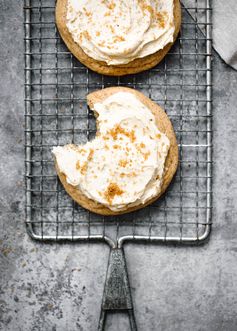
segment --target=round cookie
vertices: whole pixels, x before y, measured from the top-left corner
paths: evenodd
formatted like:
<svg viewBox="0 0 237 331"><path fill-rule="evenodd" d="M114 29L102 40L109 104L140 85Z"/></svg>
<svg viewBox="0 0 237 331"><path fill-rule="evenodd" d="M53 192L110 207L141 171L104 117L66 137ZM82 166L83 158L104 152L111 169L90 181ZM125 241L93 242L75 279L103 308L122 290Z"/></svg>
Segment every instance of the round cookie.
<svg viewBox="0 0 237 331"><path fill-rule="evenodd" d="M150 204L159 198L165 191L169 185L177 169L178 163L178 147L175 134L170 120L162 108L156 104L143 94L133 89L124 87L110 87L90 93L87 97L87 101L90 108L93 108L94 103L101 102L111 95L118 92L127 92L132 93L147 107L148 107L155 117L158 129L168 137L170 141L170 148L165 163L165 167L163 181L160 193L156 196L146 202L147 203L124 209L116 212L111 210L105 206L88 198L77 188L67 183L65 175L59 171L57 164L56 165L56 170L62 184L69 195L79 204L83 207L95 213L103 215L117 215L131 212L142 208Z"/></svg>
<svg viewBox="0 0 237 331"><path fill-rule="evenodd" d="M106 75L115 76L121 76L125 75L138 73L149 69L155 66L163 59L170 49L175 41L178 35L180 29L181 21L181 11L180 0L174 0L174 21L175 27L174 38L174 42L168 44L162 49L158 51L143 58L138 58L127 64L121 65L108 65L104 62L95 60L87 55L77 43L73 39L70 32L68 30L66 25L67 5L67 0L57 0L56 9L56 22L59 32L61 36L68 48L77 59L86 66L92 70L98 73Z"/></svg>

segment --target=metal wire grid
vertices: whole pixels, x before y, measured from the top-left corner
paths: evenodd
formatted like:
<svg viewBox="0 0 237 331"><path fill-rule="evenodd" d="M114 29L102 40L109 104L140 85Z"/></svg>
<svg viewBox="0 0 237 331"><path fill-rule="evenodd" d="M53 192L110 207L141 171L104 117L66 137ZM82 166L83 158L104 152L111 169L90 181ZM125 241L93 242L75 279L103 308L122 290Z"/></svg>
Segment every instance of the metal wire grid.
<svg viewBox="0 0 237 331"><path fill-rule="evenodd" d="M205 239L209 235L211 220L211 179L212 175L211 102L211 9L209 0L191 0L188 8L182 7L182 27L180 36L165 59L156 67L144 73L122 77L109 77L97 74L89 70L71 55L58 34L54 18L55 0L25 0L25 127L26 204L26 218L27 230L33 238L43 240L79 240L102 239L106 241L113 247L122 245L125 240L145 239L153 241L198 242ZM171 119L175 129L179 145L180 162L178 171L173 182L165 195L151 206L136 212L118 217L103 217L90 213L74 203L61 186L55 171L51 150L53 146L69 143L84 143L95 135L95 119L86 104L86 95L93 90L120 85L138 89L163 107Z"/></svg>

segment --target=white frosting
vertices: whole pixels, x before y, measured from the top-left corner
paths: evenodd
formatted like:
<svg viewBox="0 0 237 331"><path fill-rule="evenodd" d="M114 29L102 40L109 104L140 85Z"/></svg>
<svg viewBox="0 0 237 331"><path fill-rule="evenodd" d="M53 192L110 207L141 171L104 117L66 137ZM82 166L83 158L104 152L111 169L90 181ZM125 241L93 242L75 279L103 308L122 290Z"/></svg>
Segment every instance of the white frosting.
<svg viewBox="0 0 237 331"><path fill-rule="evenodd" d="M173 0L77 0L68 0L67 15L67 21L66 25L74 40L83 50L86 54L96 60L103 61L110 65L126 64L137 58L141 58L154 53L164 48L164 46L173 41L173 37L175 29L174 25L173 6Z"/></svg>
<svg viewBox="0 0 237 331"><path fill-rule="evenodd" d="M112 210L116 211L140 204L143 204L159 193L161 189L165 162L170 144L169 140L166 135L160 132L156 126L154 116L148 108L131 93L125 92L119 92L112 95L102 102L94 104L94 110L98 113L97 124L99 133L94 140L83 145L78 146L72 145L68 145L61 147L53 147L53 153L56 158L60 172L64 173L68 183L79 188L84 195L106 206Z"/></svg>

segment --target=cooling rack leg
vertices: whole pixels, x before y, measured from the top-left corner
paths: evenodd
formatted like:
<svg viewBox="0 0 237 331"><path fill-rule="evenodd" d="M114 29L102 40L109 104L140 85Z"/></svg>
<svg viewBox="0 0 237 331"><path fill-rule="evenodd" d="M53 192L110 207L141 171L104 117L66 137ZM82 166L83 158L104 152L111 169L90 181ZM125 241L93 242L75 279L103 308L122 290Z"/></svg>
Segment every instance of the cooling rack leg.
<svg viewBox="0 0 237 331"><path fill-rule="evenodd" d="M134 310L132 309L128 310L129 317L130 323L130 325L131 331L137 331L136 323L134 314Z"/></svg>
<svg viewBox="0 0 237 331"><path fill-rule="evenodd" d="M100 319L98 329L99 331L103 331L105 327L105 321L107 312L112 311L127 311L129 316L131 331L137 331L136 323L134 315L133 307L127 271L125 258L123 249L119 248L115 248L111 249L108 266L103 297L101 311Z"/></svg>
<svg viewBox="0 0 237 331"><path fill-rule="evenodd" d="M98 331L104 331L105 327L106 312L102 309L101 308L101 313L99 322Z"/></svg>

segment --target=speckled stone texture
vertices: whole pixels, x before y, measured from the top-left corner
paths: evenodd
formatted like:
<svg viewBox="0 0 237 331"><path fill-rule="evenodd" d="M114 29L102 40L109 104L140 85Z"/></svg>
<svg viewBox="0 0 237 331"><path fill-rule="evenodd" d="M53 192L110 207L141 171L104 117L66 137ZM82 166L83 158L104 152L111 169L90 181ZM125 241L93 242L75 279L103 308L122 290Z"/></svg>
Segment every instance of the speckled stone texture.
<svg viewBox="0 0 237 331"><path fill-rule="evenodd" d="M109 251L106 246L93 244L42 244L31 240L26 234L24 224L24 187L23 183L24 163L23 133L24 121L23 85L24 81L23 34L22 1L0 0L0 78L1 82L0 97L1 148L0 245L0 330L9 331L21 330L28 331L48 330L67 331L96 331ZM237 152L237 73L228 67L215 54L214 59L213 123L214 133L214 189L213 232L208 243L199 247L181 247L157 245L127 245L125 249L137 322L139 330L186 331L235 331L237 327L237 202ZM107 330L125 331L129 330L127 315L110 315L107 321Z"/></svg>

